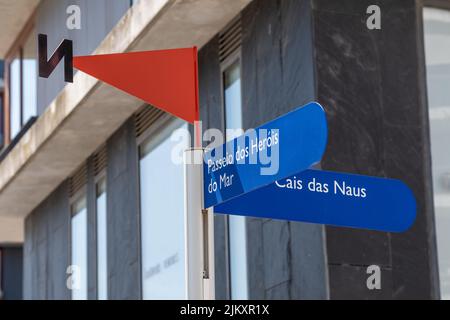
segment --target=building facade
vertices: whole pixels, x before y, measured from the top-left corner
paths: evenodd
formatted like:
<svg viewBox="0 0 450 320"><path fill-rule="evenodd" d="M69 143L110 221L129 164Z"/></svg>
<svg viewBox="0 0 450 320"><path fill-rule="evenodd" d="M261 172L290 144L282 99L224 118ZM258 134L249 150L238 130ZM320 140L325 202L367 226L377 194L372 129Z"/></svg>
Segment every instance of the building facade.
<svg viewBox="0 0 450 320"><path fill-rule="evenodd" d="M5 90L2 118L4 145L0 160L0 243L23 244L23 299L185 299L184 196L183 166L169 160L175 143L171 132L189 126L79 71L70 85L64 82L62 62L48 79L37 78L36 38L39 33L47 34L49 51L66 38L74 41L74 55L82 55L198 46L200 111L203 129L246 129L255 127L308 102L317 100L326 110L329 132L327 149L320 165L322 169L401 179L413 190L417 203L417 217L413 226L404 233L388 233L267 219L215 215L215 282L217 299L437 299L450 297L450 253L449 240L450 154L445 137L449 137L450 35L450 1L328 0L210 0L176 1L172 0L58 1L54 0L0 1L0 31L0 58L5 59ZM380 288L368 288L368 266L380 268ZM76 13L73 6L80 9L80 29L67 27L67 19ZM380 26L372 27L368 21L376 12L379 7Z"/></svg>

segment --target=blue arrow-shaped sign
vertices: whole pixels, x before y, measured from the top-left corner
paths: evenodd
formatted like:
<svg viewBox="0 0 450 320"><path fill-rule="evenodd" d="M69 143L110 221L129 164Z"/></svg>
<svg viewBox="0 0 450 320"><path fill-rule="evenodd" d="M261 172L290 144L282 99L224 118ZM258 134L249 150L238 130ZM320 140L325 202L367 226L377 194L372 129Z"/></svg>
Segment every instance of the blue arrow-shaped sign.
<svg viewBox="0 0 450 320"><path fill-rule="evenodd" d="M313 102L288 113L253 130L248 130L245 134L226 143L204 154L204 207L207 208L248 192L264 186L301 171L320 161L325 149L327 137L326 117L323 108L317 103Z"/></svg>
<svg viewBox="0 0 450 320"><path fill-rule="evenodd" d="M316 170L306 170L295 175L280 180L272 184L230 200L215 207L214 212L219 213L279 219L359 228L393 232L401 232L407 230L414 222L416 215L416 203L413 193L408 186L399 180L373 177Z"/></svg>

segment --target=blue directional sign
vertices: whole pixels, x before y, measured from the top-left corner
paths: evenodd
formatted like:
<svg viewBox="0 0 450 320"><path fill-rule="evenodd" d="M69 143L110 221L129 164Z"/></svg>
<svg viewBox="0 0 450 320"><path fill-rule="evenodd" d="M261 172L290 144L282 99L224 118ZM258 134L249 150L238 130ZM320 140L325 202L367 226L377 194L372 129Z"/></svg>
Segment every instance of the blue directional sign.
<svg viewBox="0 0 450 320"><path fill-rule="evenodd" d="M326 117L323 108L317 103L313 102L288 113L253 130L249 130L243 135L205 153L203 166L204 192L204 207L207 208L274 182L303 170L320 161L326 147L327 133Z"/></svg>
<svg viewBox="0 0 450 320"><path fill-rule="evenodd" d="M398 180L316 170L306 170L293 176L279 180L274 183L223 203L214 208L214 213L220 213L307 222L393 232L401 232L407 230L414 222L416 215L416 203L413 193L406 184Z"/></svg>

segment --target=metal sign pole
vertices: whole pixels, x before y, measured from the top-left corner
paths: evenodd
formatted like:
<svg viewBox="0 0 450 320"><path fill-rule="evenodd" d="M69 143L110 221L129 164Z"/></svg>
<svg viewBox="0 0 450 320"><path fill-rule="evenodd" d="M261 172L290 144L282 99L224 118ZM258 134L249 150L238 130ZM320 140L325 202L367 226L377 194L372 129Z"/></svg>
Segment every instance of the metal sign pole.
<svg viewBox="0 0 450 320"><path fill-rule="evenodd" d="M206 229L206 234L204 234L204 255L206 264L204 269L205 271L203 282L204 284L204 299L209 300L215 300L215 275L214 252L214 214L212 206L211 208L203 210L203 215L202 213L204 224L204 232Z"/></svg>
<svg viewBox="0 0 450 320"><path fill-rule="evenodd" d="M214 230L213 209L202 209L203 203L203 149L199 148L193 148L185 151L184 156L185 170L184 174L185 186L185 255L186 276L185 278L186 288L186 296L188 300L215 299L214 270Z"/></svg>

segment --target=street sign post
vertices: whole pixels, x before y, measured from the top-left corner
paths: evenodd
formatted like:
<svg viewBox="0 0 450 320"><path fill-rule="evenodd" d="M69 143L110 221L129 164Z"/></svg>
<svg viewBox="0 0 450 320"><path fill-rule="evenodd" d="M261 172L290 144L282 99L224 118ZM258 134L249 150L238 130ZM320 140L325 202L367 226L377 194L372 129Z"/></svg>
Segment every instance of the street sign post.
<svg viewBox="0 0 450 320"><path fill-rule="evenodd" d="M264 186L301 171L320 161L325 150L327 138L327 129L325 113L322 107L318 103L312 102L265 124L253 130L248 130L245 134L230 141L204 154L203 170L204 208L210 207L232 198Z"/></svg>
<svg viewBox="0 0 450 320"><path fill-rule="evenodd" d="M413 193L406 184L399 180L317 170L306 170L293 176L279 180L267 186L232 199L216 206L213 212L220 213L288 220L358 228L392 232L401 232L407 230L415 220L416 214L416 203Z"/></svg>
<svg viewBox="0 0 450 320"><path fill-rule="evenodd" d="M206 210L202 208L203 199L202 188L197 188L202 182L202 167L203 149L199 148L188 149L184 153L184 160L185 168L184 172L185 192L185 210L184 214L185 238L185 278L186 298L190 300L213 300L215 296L214 239L214 225L213 212L212 207Z"/></svg>

